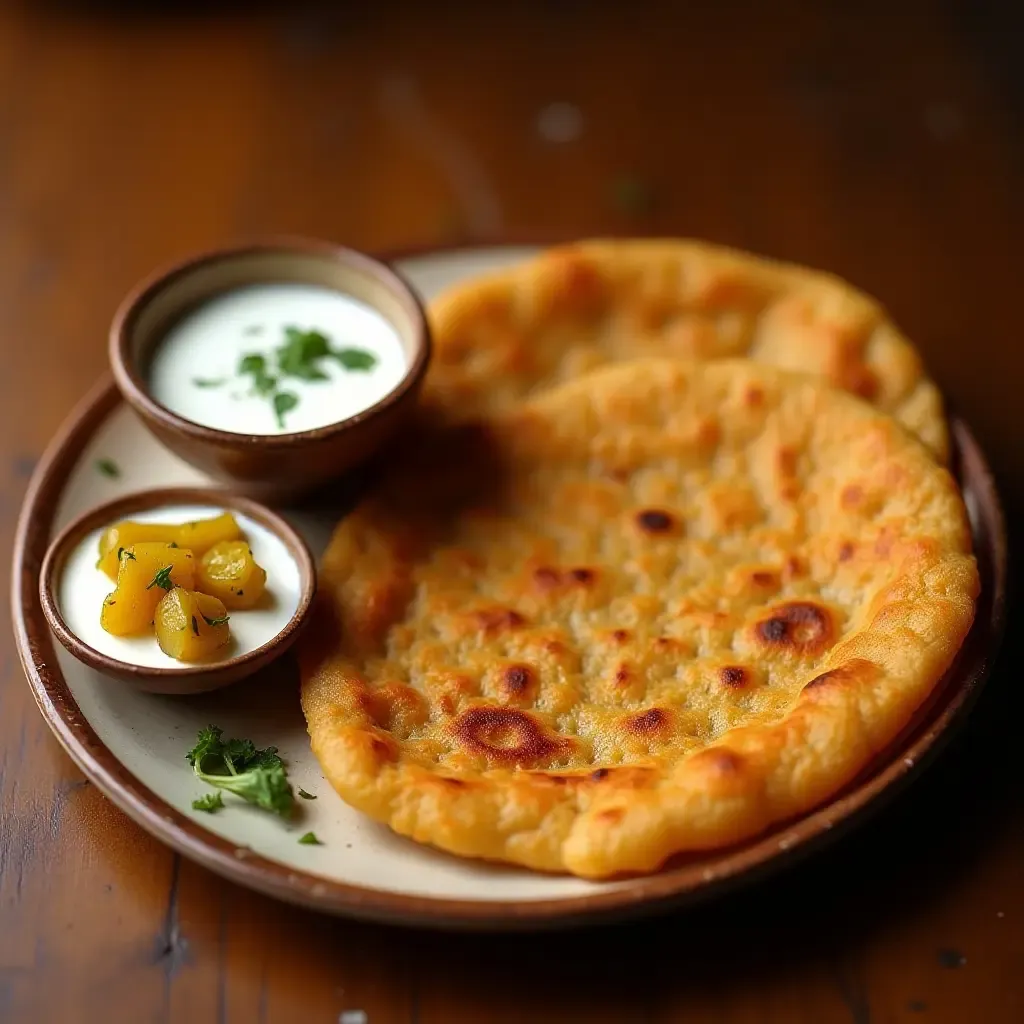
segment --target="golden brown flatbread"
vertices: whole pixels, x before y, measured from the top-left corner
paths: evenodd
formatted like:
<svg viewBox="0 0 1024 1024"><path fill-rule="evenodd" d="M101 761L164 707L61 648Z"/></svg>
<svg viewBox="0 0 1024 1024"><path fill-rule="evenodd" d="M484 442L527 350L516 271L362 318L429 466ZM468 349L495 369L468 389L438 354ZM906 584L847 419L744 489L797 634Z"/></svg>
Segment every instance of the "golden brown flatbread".
<svg viewBox="0 0 1024 1024"><path fill-rule="evenodd" d="M831 275L696 241L588 241L551 249L525 263L457 285L436 299L429 310L435 341L433 362L425 387L429 403L462 417L497 410L531 393L574 378L606 362L654 355L707 359L744 356L785 369L818 375L887 411L945 462L949 440L939 390L925 375L917 352L876 302Z"/></svg>
<svg viewBox="0 0 1024 1024"><path fill-rule="evenodd" d="M594 877L655 870L675 852L728 845L814 807L852 779L898 734L950 664L972 621L978 582L962 500L949 474L888 417L823 383L744 361L649 360L606 368L482 422L449 428L406 456L337 531L322 565L320 617L302 645L302 701L315 755L343 799L403 835L460 854Z"/></svg>

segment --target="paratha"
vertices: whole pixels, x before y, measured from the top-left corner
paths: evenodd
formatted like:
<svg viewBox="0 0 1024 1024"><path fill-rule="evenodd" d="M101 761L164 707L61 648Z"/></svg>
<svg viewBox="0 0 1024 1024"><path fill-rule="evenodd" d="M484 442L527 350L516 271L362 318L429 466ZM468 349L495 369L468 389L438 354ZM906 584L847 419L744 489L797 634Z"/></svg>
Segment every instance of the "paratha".
<svg viewBox="0 0 1024 1024"><path fill-rule="evenodd" d="M477 423L456 425L409 451L336 532L322 564L318 618L302 645L302 702L314 751L329 781L347 802L405 836L459 854L593 877L654 870L676 852L729 845L816 805L852 779L899 733L951 663L972 621L978 581L962 499L950 474L887 416L815 379L744 361L695 363L656 359L611 366Z"/></svg>
<svg viewBox="0 0 1024 1024"><path fill-rule="evenodd" d="M435 350L425 389L426 401L445 414L464 417L499 409L535 391L569 380L603 363L660 354L701 360L743 356L785 369L819 375L887 411L928 446L942 462L947 458L948 436L940 393L924 372L918 353L877 303L835 276L696 241L623 240L585 242L553 248L522 264L457 285L434 300L429 309Z"/></svg>

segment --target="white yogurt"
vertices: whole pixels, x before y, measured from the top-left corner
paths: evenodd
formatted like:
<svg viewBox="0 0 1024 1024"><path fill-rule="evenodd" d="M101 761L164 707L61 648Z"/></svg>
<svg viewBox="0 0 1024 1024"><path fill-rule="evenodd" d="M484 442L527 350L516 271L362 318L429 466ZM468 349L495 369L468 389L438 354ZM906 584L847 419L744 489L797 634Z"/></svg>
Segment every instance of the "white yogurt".
<svg viewBox="0 0 1024 1024"><path fill-rule="evenodd" d="M295 283L255 285L236 289L210 299L175 324L156 346L148 373L150 393L161 404L183 418L209 427L240 434L276 434L303 431L336 423L365 410L392 392L405 376L407 361L396 329L379 312L356 299L324 287ZM284 416L284 428L279 425L269 396L252 395L252 378L237 373L242 357L254 352L266 356L268 373L276 375L274 350L285 343L285 327L319 331L329 338L334 349L357 348L372 354L377 361L371 370L347 370L335 359L324 358L315 364L330 380L309 382L291 377L279 377L279 387L298 396L298 405ZM219 386L201 386L195 381L222 382Z"/></svg>
<svg viewBox="0 0 1024 1024"><path fill-rule="evenodd" d="M113 580L96 567L99 539L104 529L97 529L83 539L67 559L57 589L58 606L67 626L82 641L99 652L123 662L157 668L189 667L186 663L173 659L161 650L152 630L129 637L114 636L100 626L100 616L103 600L114 588ZM238 656L261 646L277 636L297 611L301 595L300 571L282 540L255 521L237 512L233 512L251 546L256 562L267 571L267 588L260 602L252 609L230 611L231 645L217 654L218 661ZM175 524L211 517L220 513L221 508L201 506L170 506L132 514L124 518L142 522L165 522Z"/></svg>

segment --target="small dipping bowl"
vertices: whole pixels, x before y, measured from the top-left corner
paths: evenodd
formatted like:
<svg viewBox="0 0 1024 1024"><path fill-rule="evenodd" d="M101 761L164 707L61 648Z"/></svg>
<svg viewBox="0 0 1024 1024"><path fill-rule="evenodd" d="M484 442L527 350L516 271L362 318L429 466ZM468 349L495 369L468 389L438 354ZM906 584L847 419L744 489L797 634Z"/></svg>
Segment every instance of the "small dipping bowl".
<svg viewBox="0 0 1024 1024"><path fill-rule="evenodd" d="M221 491L199 488L162 488L129 495L93 509L70 523L51 543L41 567L39 590L43 612L56 637L73 657L105 675L118 677L145 691L179 695L201 693L229 685L261 669L284 653L296 640L309 615L317 584L314 560L303 539L284 519L252 500ZM260 602L252 609L229 611L232 640L223 657L195 663L178 662L162 652L152 629L130 638L110 635L99 625L102 602L116 584L97 567L99 537L106 527L124 519L177 523L214 516L223 511L234 513L259 565L267 571L267 589Z"/></svg>
<svg viewBox="0 0 1024 1024"><path fill-rule="evenodd" d="M410 286L390 267L357 251L309 240L282 240L218 250L187 260L144 281L122 303L112 323L108 350L115 380L124 398L159 441L186 461L242 494L274 502L292 501L315 490L373 456L399 430L413 412L431 353L430 333L423 307ZM326 289L362 304L392 327L404 354L404 371L389 392L369 406L325 425L290 432L246 433L204 425L168 408L154 397L149 374L157 345L176 325L210 301L233 291L258 286L295 284ZM252 348L269 352L268 370L274 374L273 351L284 339L269 332L247 339ZM249 381L233 381L218 394L228 404ZM358 334L338 340L342 346L360 347ZM196 379L201 381L206 365L195 366ZM304 331L320 325L299 324ZM268 399L267 416L273 416Z"/></svg>

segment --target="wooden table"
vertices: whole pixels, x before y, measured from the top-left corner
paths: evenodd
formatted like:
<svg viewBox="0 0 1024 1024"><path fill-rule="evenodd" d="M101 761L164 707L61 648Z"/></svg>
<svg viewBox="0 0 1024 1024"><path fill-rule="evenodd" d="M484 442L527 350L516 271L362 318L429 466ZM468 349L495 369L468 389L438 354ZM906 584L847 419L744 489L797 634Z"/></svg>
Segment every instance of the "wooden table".
<svg viewBox="0 0 1024 1024"><path fill-rule="evenodd" d="M6 5L0 18L0 423L0 527L8 547L27 475L67 410L105 366L105 330L117 300L142 273L193 250L262 232L310 233L372 250L515 233L689 233L832 269L884 299L989 449L1018 508L1024 489L1020 323L1024 81L1018 52L1024 21L1009 5L839 4L690 4L588 4L566 1L547 4L368 4L324 14L299 3L253 6L246 16L184 13L207 4L136 5L49 3ZM177 857L140 831L84 781L42 724L8 639L0 640L0 1022L331 1022L360 1009L372 1024L498 1021L895 1022L1024 1022L1024 819L1016 728L1024 709L1017 673L993 681L962 739L919 784L844 845L759 888L693 912L618 929L536 938L442 937L325 919L246 892Z"/></svg>

